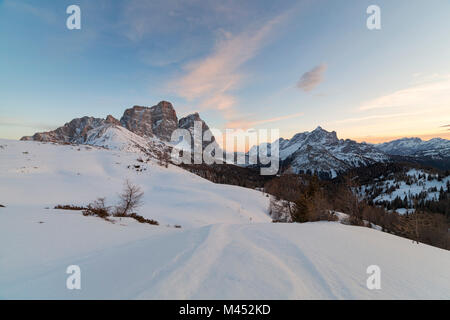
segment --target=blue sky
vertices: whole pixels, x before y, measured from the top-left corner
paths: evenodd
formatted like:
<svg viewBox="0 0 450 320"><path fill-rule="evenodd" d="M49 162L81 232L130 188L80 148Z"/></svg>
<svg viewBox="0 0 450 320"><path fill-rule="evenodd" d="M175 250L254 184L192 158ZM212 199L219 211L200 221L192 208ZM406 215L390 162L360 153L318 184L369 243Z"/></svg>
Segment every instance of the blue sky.
<svg viewBox="0 0 450 320"><path fill-rule="evenodd" d="M209 125L216 128L278 128L282 137L289 138L296 132L309 131L320 125L325 129L337 131L339 137L374 142L406 136L419 136L426 139L437 136L449 138L450 106L450 2L446 0L382 0L246 1L167 0L163 1L124 0L50 1L2 0L0 7L0 137L14 139L40 131L53 129L76 117L87 115L105 118L109 113L119 119L125 109L135 105L153 105L162 99L172 102L180 117L197 110ZM81 7L81 30L67 30L66 25L66 9L71 3ZM367 30L367 6L375 4L381 8L381 30Z"/></svg>

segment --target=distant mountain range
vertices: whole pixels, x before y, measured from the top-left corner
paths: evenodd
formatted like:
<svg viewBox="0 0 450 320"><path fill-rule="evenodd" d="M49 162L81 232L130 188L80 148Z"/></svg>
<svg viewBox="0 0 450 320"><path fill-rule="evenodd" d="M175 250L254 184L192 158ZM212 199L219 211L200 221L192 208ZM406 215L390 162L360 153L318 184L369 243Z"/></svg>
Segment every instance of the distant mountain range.
<svg viewBox="0 0 450 320"><path fill-rule="evenodd" d="M405 138L380 144L359 143L349 139L338 139L335 131L330 132L318 127L310 132L297 133L290 139L279 138L279 151L281 166L280 172L303 173L316 173L323 177L332 178L352 168L392 161L410 161L433 166L446 170L450 169L450 141L439 138L423 141L418 138ZM171 102L162 101L153 107L135 106L126 110L119 121L109 114L105 119L89 117L76 118L53 131L37 133L32 136L24 137L20 140L29 140L49 142L83 144L101 146L106 148L133 151L140 151L155 157L170 150L170 140L172 132L178 128L187 129L192 132L196 121L201 121L203 125L203 132L209 129L208 125L201 119L198 113L191 114L179 120ZM258 151L259 146L253 146L246 155L248 157ZM265 144L270 151L272 144Z"/></svg>
<svg viewBox="0 0 450 320"><path fill-rule="evenodd" d="M419 138L403 138L392 141L375 145L377 149L391 156L392 160L399 160L415 162L425 165L436 167L443 170L450 170L450 140L439 138L434 138L425 142Z"/></svg>

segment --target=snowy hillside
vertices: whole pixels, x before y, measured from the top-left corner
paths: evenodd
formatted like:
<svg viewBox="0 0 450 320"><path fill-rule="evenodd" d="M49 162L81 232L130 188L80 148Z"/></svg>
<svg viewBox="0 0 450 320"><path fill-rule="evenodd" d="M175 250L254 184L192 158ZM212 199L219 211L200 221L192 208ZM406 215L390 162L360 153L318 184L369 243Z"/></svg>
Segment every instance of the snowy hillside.
<svg viewBox="0 0 450 320"><path fill-rule="evenodd" d="M116 150L140 153L143 153L150 156L155 159L158 158L158 154L169 152L168 144L154 137L144 138L135 134L123 127L115 125L104 125L92 129L88 132L84 144L101 147L112 150Z"/></svg>
<svg viewBox="0 0 450 320"><path fill-rule="evenodd" d="M193 298L355 299L435 298L450 300L450 252L422 244L414 244L409 240L371 229L342 225L335 222L323 222L300 224L274 224L268 215L269 199L259 191L232 186L214 184L177 167L163 168L152 162L136 161L141 155L131 152L80 145L59 145L41 142L0 140L0 203L6 207L0 207L0 298L65 298L69 299L90 298L144 299ZM157 220L160 226L142 224L129 218L114 218L112 223L96 217L84 217L81 212L51 209L58 204L85 205L98 197L106 197L109 205L114 203L126 177L143 188L145 205L137 211L144 217ZM66 267L79 264L82 274L82 290L66 290ZM366 288L367 267L375 264L381 268L381 290L370 290Z"/></svg>
<svg viewBox="0 0 450 320"><path fill-rule="evenodd" d="M404 173L391 173L386 176L381 176L375 179L373 183L362 185L358 191L360 196L370 200L377 204L392 204L399 213L413 212L414 201L422 202L425 201L438 201L444 192L450 192L450 176L443 177L436 174L429 173L423 170L415 169L410 169Z"/></svg>
<svg viewBox="0 0 450 320"><path fill-rule="evenodd" d="M184 227L208 225L215 222L234 223L250 221L259 222L271 221L266 213L268 204L266 199L260 192L231 186L214 184L173 165L166 169L151 162L143 163L137 160L143 156L132 152L124 152L82 145L57 145L50 143L0 140L0 170L2 183L0 187L1 203L9 206L37 206L41 208L63 204L85 205L99 197L105 197L113 203L122 188L124 179L128 177L136 184L142 186L145 196L145 203L140 212L144 217L156 219L162 224L179 224Z"/></svg>

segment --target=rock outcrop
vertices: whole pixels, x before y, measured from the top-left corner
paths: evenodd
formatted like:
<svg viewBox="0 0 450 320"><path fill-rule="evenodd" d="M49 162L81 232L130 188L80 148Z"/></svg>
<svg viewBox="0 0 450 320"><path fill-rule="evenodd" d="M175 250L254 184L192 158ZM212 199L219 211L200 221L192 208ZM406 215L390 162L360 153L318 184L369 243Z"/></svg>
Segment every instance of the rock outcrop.
<svg viewBox="0 0 450 320"><path fill-rule="evenodd" d="M60 127L55 130L47 132L37 133L32 136L21 137L21 140L30 140L50 142L82 143L85 142L89 131L100 126L104 125L106 123L105 119L84 116L86 117L76 118ZM113 121L111 117L108 121Z"/></svg>
<svg viewBox="0 0 450 320"><path fill-rule="evenodd" d="M163 141L170 141L172 132L177 128L178 122L176 112L171 103L166 101L162 101L153 107L135 106L126 110L120 120L121 125L137 135L144 137L151 137L155 136Z"/></svg>

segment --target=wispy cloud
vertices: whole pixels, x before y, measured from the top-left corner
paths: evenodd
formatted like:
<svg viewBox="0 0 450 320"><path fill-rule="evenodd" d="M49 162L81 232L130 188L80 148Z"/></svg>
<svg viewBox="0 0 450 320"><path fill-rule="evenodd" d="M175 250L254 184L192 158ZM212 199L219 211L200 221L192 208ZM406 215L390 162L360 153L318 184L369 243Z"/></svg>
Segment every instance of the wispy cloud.
<svg viewBox="0 0 450 320"><path fill-rule="evenodd" d="M226 119L230 119L235 113L232 109L236 102L236 99L233 93L241 84L244 76L240 70L241 66L255 56L259 51L267 42L274 28L286 19L287 14L281 14L270 20L265 23L256 30L246 30L237 34L233 34L222 30L211 54L200 60L186 64L184 67L185 74L169 84L169 89L178 95L197 105L199 109L211 109L218 110L224 115Z"/></svg>
<svg viewBox="0 0 450 320"><path fill-rule="evenodd" d="M327 69L327 65L323 63L315 67L309 71L304 73L301 77L297 84L297 87L306 92L310 92L311 91L319 85L324 79L324 74Z"/></svg>
<svg viewBox="0 0 450 320"><path fill-rule="evenodd" d="M416 84L408 88L402 89L366 102L358 108L363 111L368 110L386 108L397 108L406 107L410 109L413 108L425 108L429 110L431 108L450 108L450 75L443 75L445 76L434 77L430 80L423 83Z"/></svg>
<svg viewBox="0 0 450 320"><path fill-rule="evenodd" d="M185 34L187 36L193 36L189 33L197 33L199 28L203 31L212 31L227 25L240 26L251 18L254 14L258 15L258 8L253 1L229 0L157 0L122 0L120 22L123 28L122 33L132 41L139 41L144 39L148 36L157 35Z"/></svg>
<svg viewBox="0 0 450 320"><path fill-rule="evenodd" d="M305 115L302 113L295 113L295 114L265 119L262 120L250 121L241 120L231 121L226 124L226 127L232 129L237 129L237 128L245 130L248 129L255 127L255 126L267 123L276 122L289 119L295 118Z"/></svg>
<svg viewBox="0 0 450 320"><path fill-rule="evenodd" d="M5 0L4 5L10 8L21 11L27 14L30 14L44 21L49 24L56 24L58 20L57 16L54 12L39 5L34 6L20 1Z"/></svg>

